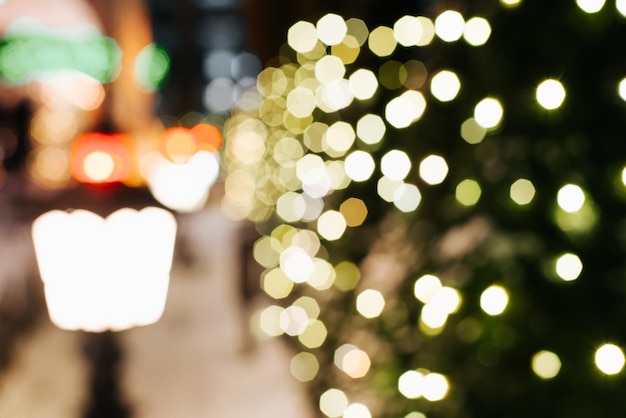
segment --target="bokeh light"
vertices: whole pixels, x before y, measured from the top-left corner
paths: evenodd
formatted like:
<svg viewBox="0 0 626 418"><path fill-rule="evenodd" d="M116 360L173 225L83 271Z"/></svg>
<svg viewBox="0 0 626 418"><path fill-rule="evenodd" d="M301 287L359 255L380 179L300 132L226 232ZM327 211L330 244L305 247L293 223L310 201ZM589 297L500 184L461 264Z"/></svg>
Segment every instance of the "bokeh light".
<svg viewBox="0 0 626 418"><path fill-rule="evenodd" d="M378 26L370 32L368 40L368 47L373 53L380 57L386 57L392 54L396 48L397 42L392 28L385 26Z"/></svg>
<svg viewBox="0 0 626 418"><path fill-rule="evenodd" d="M431 80L431 94L440 101L445 102L453 100L457 95L460 89L461 85L459 78L454 72L447 70L442 70L433 76Z"/></svg>
<svg viewBox="0 0 626 418"><path fill-rule="evenodd" d="M580 210L584 204L586 199L585 194L581 187L575 184L567 184L560 188L557 194L557 202L560 208L569 213L576 212Z"/></svg>
<svg viewBox="0 0 626 418"><path fill-rule="evenodd" d="M590 14L599 12L603 7L605 3L605 0L576 0L576 3L581 10L585 12Z"/></svg>
<svg viewBox="0 0 626 418"><path fill-rule="evenodd" d="M366 289L357 296L356 305L357 310L363 317L368 318L374 318L379 316L382 312L384 308L385 304L385 300L383 296L379 291L372 289Z"/></svg>
<svg viewBox="0 0 626 418"><path fill-rule="evenodd" d="M438 155L429 155L422 160L419 165L419 175L428 185L436 185L442 183L448 175L448 166L444 158Z"/></svg>
<svg viewBox="0 0 626 418"><path fill-rule="evenodd" d="M557 376L561 368L561 362L557 354L549 351L543 350L538 352L532 357L531 366L534 373L539 377L543 379L551 379Z"/></svg>
<svg viewBox="0 0 626 418"><path fill-rule="evenodd" d="M480 198L482 192L481 188L479 184L476 180L470 179L465 179L458 184L455 190L455 196L458 202L465 206L472 206L476 204Z"/></svg>
<svg viewBox="0 0 626 418"><path fill-rule="evenodd" d="M345 393L338 389L332 388L325 391L320 397L319 405L320 411L330 418L336 418L341 417L348 406L348 399Z"/></svg>
<svg viewBox="0 0 626 418"><path fill-rule="evenodd" d="M436 35L446 42L453 42L459 40L463 35L465 27L465 21L463 17L459 12L452 10L446 10L439 15L435 20L435 29Z"/></svg>
<svg viewBox="0 0 626 418"><path fill-rule="evenodd" d="M491 27L487 19L480 17L473 17L466 22L463 34L463 37L467 43L473 46L477 46L484 45L488 40L491 34Z"/></svg>
<svg viewBox="0 0 626 418"><path fill-rule="evenodd" d="M482 292L480 299L480 305L483 310L486 313L492 316L496 316L502 314L508 305L509 299L508 293L504 287L497 285L491 285Z"/></svg>
<svg viewBox="0 0 626 418"><path fill-rule="evenodd" d="M526 179L518 179L511 185L510 190L510 197L516 204L521 205L528 205L533 199L535 195L535 188L533 184L530 180Z"/></svg>
<svg viewBox="0 0 626 418"><path fill-rule="evenodd" d="M411 170L411 160L405 152L398 150L390 150L381 158L381 171L386 177L392 180L404 180Z"/></svg>
<svg viewBox="0 0 626 418"><path fill-rule="evenodd" d="M503 115L503 108L500 102L496 98L488 97L479 102L474 109L474 119L479 125L487 129L492 129L498 127L501 122Z"/></svg>
<svg viewBox="0 0 626 418"><path fill-rule="evenodd" d="M345 20L341 16L332 13L328 13L318 20L316 26L317 33L319 40L328 45L337 45L344 39L348 29Z"/></svg>
<svg viewBox="0 0 626 418"><path fill-rule="evenodd" d="M583 267L582 261L580 259L576 254L570 253L565 253L557 258L555 262L555 270L557 274L562 280L567 281L572 281L577 279L580 275L582 271Z"/></svg>
<svg viewBox="0 0 626 418"><path fill-rule="evenodd" d="M559 108L562 104L565 98L566 94L564 87L558 80L552 79L547 79L539 84L536 90L536 98L539 104L546 109L551 110Z"/></svg>
<svg viewBox="0 0 626 418"><path fill-rule="evenodd" d="M595 353L595 363L597 368L602 372L608 375L614 375L621 372L625 363L625 357L621 347L611 343L606 343L598 348Z"/></svg>

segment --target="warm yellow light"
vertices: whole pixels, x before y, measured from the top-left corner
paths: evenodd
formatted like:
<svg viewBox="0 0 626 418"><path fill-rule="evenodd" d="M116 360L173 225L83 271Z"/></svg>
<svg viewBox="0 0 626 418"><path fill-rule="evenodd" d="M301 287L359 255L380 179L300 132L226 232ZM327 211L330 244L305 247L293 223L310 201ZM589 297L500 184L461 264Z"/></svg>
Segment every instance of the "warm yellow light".
<svg viewBox="0 0 626 418"><path fill-rule="evenodd" d="M367 208L365 204L361 199L355 198L349 198L340 205L340 211L346 220L347 225L351 227L359 226L363 223L366 218L368 212Z"/></svg>
<svg viewBox="0 0 626 418"><path fill-rule="evenodd" d="M317 226L318 233L324 238L329 241L338 240L344 233L347 225L344 217L340 212L333 210L325 211L318 219Z"/></svg>
<svg viewBox="0 0 626 418"><path fill-rule="evenodd" d="M475 205L478 201L481 195L481 188L478 182L472 179L465 179L458 184L455 191L455 196L458 202L465 206L471 206Z"/></svg>
<svg viewBox="0 0 626 418"><path fill-rule="evenodd" d="M317 358L313 354L305 352L301 352L292 357L290 364L290 370L292 375L298 380L302 382L308 382L312 380L316 377L320 367Z"/></svg>
<svg viewBox="0 0 626 418"><path fill-rule="evenodd" d="M297 52L303 53L310 52L315 46L318 40L316 28L312 23L304 21L298 21L288 29L287 39L288 45Z"/></svg>
<svg viewBox="0 0 626 418"><path fill-rule="evenodd" d="M295 116L299 118L304 118L310 116L316 107L316 98L314 92L307 88L303 87L296 87L287 95L286 102L287 110Z"/></svg>
<svg viewBox="0 0 626 418"><path fill-rule="evenodd" d="M508 293L502 286L492 285L483 291L480 298L480 306L486 313L492 316L496 316L502 314L508 305L509 299Z"/></svg>
<svg viewBox="0 0 626 418"><path fill-rule="evenodd" d="M432 20L426 17L422 16L418 16L417 18L422 28L422 34L420 38L417 43L417 46L425 46L431 43L435 35L435 26Z"/></svg>
<svg viewBox="0 0 626 418"><path fill-rule="evenodd" d="M276 336L280 335L284 333L279 324L279 319L281 314L285 309L281 307L276 305L272 305L267 307L261 311L258 318L259 322L259 326L264 333L269 336Z"/></svg>
<svg viewBox="0 0 626 418"><path fill-rule="evenodd" d="M282 299L289 296L294 287L294 282L287 277L281 269L273 269L263 275L261 279L261 287L269 296L275 299Z"/></svg>
<svg viewBox="0 0 626 418"><path fill-rule="evenodd" d="M298 336L298 340L307 348L312 349L320 347L324 342L328 334L327 330L323 322L316 319L315 320L311 320L305 330Z"/></svg>
<svg viewBox="0 0 626 418"><path fill-rule="evenodd" d="M368 40L368 45L371 51L378 56L383 57L391 55L397 46L397 41L394 36L394 32L392 28L385 26L380 26L371 31Z"/></svg>
<svg viewBox="0 0 626 418"><path fill-rule="evenodd" d="M341 79L345 73L345 67L340 58L330 55L326 55L316 62L315 67L315 78L325 85Z"/></svg>
<svg viewBox="0 0 626 418"><path fill-rule="evenodd" d="M518 179L511 185L510 190L510 197L516 204L521 205L526 205L530 203L533 199L535 194L535 188L533 184L530 180L524 179Z"/></svg>
<svg viewBox="0 0 626 418"><path fill-rule="evenodd" d="M559 108L562 104L565 98L566 94L564 87L558 80L552 79L547 79L538 85L536 92L536 98L539 104L546 109L551 110Z"/></svg>
<svg viewBox="0 0 626 418"><path fill-rule="evenodd" d="M562 280L567 281L572 281L577 279L580 275L582 271L583 267L582 261L580 259L576 254L567 253L558 257L555 263L555 269L557 274Z"/></svg>
<svg viewBox="0 0 626 418"><path fill-rule="evenodd" d="M555 377L559 373L561 366L561 362L559 358L555 353L548 351L543 350L536 353L533 357L531 362L531 366L534 373L538 376L543 379L551 379Z"/></svg>
<svg viewBox="0 0 626 418"><path fill-rule="evenodd" d="M520 5L522 0L500 0L500 3L506 7L514 7Z"/></svg>
<svg viewBox="0 0 626 418"><path fill-rule="evenodd" d="M98 182L107 179L114 172L116 165L112 155L106 152L98 151L94 151L86 156L83 161L83 169L86 175L94 181Z"/></svg>
<svg viewBox="0 0 626 418"><path fill-rule="evenodd" d="M607 343L598 348L595 353L595 363L597 368L604 373L608 375L613 375L621 372L625 363L625 358L622 349L615 344Z"/></svg>
<svg viewBox="0 0 626 418"><path fill-rule="evenodd" d="M462 123L460 131L461 136L467 143L472 144L477 144L482 142L488 130L482 126L473 118L468 118Z"/></svg>
<svg viewBox="0 0 626 418"><path fill-rule="evenodd" d="M320 411L330 418L338 418L342 416L344 412L348 405L348 400L346 394L342 391L338 389L332 388L327 390L320 396L319 407Z"/></svg>

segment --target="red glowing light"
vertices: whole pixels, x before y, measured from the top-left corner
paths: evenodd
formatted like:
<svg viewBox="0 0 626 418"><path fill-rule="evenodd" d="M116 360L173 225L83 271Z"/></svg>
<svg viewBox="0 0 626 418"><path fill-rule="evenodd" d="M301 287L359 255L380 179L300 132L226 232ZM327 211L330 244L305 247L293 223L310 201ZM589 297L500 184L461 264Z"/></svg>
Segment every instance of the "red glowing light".
<svg viewBox="0 0 626 418"><path fill-rule="evenodd" d="M71 171L74 178L80 182L87 183L101 183L122 182L131 178L134 171L134 155L132 139L127 135L117 133L113 134L92 132L82 134L73 141L71 153Z"/></svg>

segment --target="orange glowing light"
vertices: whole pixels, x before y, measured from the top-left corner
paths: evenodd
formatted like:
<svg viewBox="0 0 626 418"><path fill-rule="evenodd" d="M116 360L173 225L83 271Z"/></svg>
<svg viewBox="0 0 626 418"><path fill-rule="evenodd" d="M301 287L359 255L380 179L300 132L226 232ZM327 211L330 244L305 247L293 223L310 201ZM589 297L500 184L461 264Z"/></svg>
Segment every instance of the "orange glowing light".
<svg viewBox="0 0 626 418"><path fill-rule="evenodd" d="M174 127L166 130L162 136L162 151L164 156L176 163L184 163L197 151L197 144L196 139L189 129L181 127Z"/></svg>
<svg viewBox="0 0 626 418"><path fill-rule="evenodd" d="M178 127L167 128L161 137L161 147L163 155L171 161L175 163L186 163L196 152L201 151L216 152L220 149L223 139L220 131L216 126L205 123L199 123L192 128Z"/></svg>
<svg viewBox="0 0 626 418"><path fill-rule="evenodd" d="M131 179L134 172L134 155L132 139L126 134L86 133L76 138L72 144L71 157L71 171L74 178L83 183L100 183L123 182Z"/></svg>
<svg viewBox="0 0 626 418"><path fill-rule="evenodd" d="M211 152L216 152L221 148L223 140L222 135L218 128L213 125L205 123L199 123L192 128L191 132L196 139L199 150L205 150Z"/></svg>

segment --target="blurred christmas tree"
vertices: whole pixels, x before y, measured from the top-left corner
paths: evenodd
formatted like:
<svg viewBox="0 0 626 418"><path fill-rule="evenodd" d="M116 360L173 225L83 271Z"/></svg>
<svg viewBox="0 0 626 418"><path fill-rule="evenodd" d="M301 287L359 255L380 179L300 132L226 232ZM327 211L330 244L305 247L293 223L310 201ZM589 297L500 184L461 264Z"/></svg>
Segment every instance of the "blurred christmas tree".
<svg viewBox="0 0 626 418"><path fill-rule="evenodd" d="M603 0L534 2L486 1L434 2L420 12L387 10L382 20L395 13L391 22L370 22L333 13L293 23L276 64L260 73L257 92L246 93L224 129L227 138L224 210L233 218L253 220L262 236L254 245L253 256L262 267L261 288L275 301L259 310L253 320L260 336L291 335L299 351L290 364L295 378L311 384L322 414L331 417L580 417L625 415L626 403L621 399L625 310L626 188L626 150L621 133L626 107L626 60L619 52L619 40L626 37L626 2L605 5Z"/></svg>

